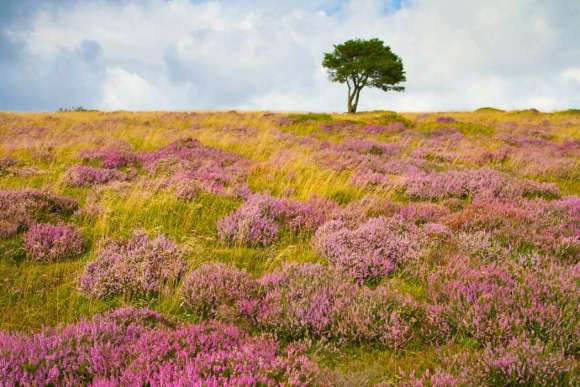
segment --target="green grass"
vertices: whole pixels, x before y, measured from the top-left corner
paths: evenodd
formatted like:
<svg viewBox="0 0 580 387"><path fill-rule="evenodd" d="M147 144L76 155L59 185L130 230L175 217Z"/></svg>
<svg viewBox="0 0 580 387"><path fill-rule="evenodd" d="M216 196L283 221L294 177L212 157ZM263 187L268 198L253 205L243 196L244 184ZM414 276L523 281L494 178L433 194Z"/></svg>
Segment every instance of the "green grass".
<svg viewBox="0 0 580 387"><path fill-rule="evenodd" d="M142 228L151 233L164 233L185 247L190 269L206 261L220 261L244 268L257 277L288 262L326 262L313 249L310 234L301 235L285 230L273 246L258 248L228 245L217 239L217 221L241 205L241 200L204 193L191 201L179 200L171 190L163 189L155 178L142 177L129 184L100 189L70 188L63 185L62 178L67 168L77 162L78 151L113 142L128 143L136 150L155 150L178 139L193 137L205 144L240 154L253 162L247 182L252 190L302 200L317 196L329 198L343 206L370 194L402 204L410 200L402 189L380 190L354 186L349 171L337 171L318 162L314 150L296 143L282 143L278 136L282 130L298 136L312 135L336 143L350 135L365 136L363 132L334 134L320 131L320 123L349 120L363 124L402 122L416 138L410 139L408 153L437 129L455 127L470 140L490 149L497 147L500 123L514 120L522 127L549 119L556 128L553 132L558 140L580 138L580 123L577 109L548 114L533 111L507 112L492 108L483 108L471 113L444 113L457 119L457 123L433 123L435 114L426 119L417 114L400 114L386 111L364 112L357 114L292 114L293 124L286 128L274 128L275 124L261 113L224 113L202 112L192 115L178 113L66 112L51 114L0 114L0 120L16 120L0 125L0 136L7 140L0 144L0 156L9 155L17 159L21 167L35 167L38 172L27 175L7 174L0 176L0 189L18 189L26 187L45 189L76 198L84 209L91 205L99 206L100 211L73 215L64 220L79 225L87 241L87 251L81 258L55 263L34 263L26 259L21 236L0 243L0 330L38 331L41 327L72 322L126 303L151 307L176 320L193 320L180 307L179 287L154 297L130 299L119 297L104 301L89 300L77 290L79 276L86 262L94 257L104 240L129 236L134 229ZM311 349L312 355L331 370L333 380L344 385L370 385L384 379L394 382L399 371L422 370L438 362L439 356L430 344L415 343L404 351L382 351L363 345L337 348L319 343ZM388 279L386 285L420 302L427 298L425 284L406 273ZM575 175L566 178L531 176L537 180L556 183L565 195L579 195L580 183ZM13 131L17 125L47 127L46 133L33 136ZM221 130L225 127L250 127L256 129L256 136L245 137ZM404 139L396 133L383 136L368 136L378 141L396 142ZM433 249L424 257L435 262L450 251ZM508 162L492 166L516 174L519 165ZM471 347L473 343L466 339L456 347L446 347L441 350L451 352ZM450 167L435 157L431 162L434 170ZM453 161L453 167L474 166L461 161ZM50 148L50 157L42 156Z"/></svg>

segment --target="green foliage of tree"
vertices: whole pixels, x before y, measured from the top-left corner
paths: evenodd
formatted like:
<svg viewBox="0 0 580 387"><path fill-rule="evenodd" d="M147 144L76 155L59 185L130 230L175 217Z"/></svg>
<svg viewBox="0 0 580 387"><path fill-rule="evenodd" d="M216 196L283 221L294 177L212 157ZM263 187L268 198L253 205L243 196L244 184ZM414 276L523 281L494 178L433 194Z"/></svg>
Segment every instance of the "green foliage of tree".
<svg viewBox="0 0 580 387"><path fill-rule="evenodd" d="M384 45L383 41L375 38L368 40L354 39L334 46L334 52L325 53L322 65L327 69L331 81L348 84L348 113L356 113L361 90L365 87L379 88L384 91L404 91L404 87L397 85L406 80L404 68L401 58L392 52L390 47Z"/></svg>

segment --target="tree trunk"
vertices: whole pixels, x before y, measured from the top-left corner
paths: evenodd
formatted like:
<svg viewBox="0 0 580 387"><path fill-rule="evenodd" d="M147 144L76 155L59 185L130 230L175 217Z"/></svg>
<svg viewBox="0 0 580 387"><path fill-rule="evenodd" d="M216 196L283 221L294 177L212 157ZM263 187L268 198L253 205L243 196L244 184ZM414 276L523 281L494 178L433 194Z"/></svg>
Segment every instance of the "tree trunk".
<svg viewBox="0 0 580 387"><path fill-rule="evenodd" d="M349 90L347 102L347 112L350 113L356 113L356 106L353 106L354 92L351 95L350 90Z"/></svg>
<svg viewBox="0 0 580 387"><path fill-rule="evenodd" d="M362 87L358 88L355 88L351 95L350 91L349 89L348 100L348 112L353 114L357 112L357 109L359 100L360 92L362 89Z"/></svg>

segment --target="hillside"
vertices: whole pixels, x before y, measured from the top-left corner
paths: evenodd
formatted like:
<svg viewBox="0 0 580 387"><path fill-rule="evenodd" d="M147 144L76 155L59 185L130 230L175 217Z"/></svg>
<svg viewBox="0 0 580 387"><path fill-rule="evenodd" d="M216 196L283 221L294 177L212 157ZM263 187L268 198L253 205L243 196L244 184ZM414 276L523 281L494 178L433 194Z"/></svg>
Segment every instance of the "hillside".
<svg viewBox="0 0 580 387"><path fill-rule="evenodd" d="M541 113L534 110L507 112L489 108L471 112L415 114L378 111L353 115L252 112L68 112L28 114L0 113L0 332L0 369L0 382L37 384L40 379L57 384L107 382L178 384L194 380L205 383L370 385L396 383L506 385L512 382L545 385L572 385L578 382L578 349L580 218L580 112Z"/></svg>

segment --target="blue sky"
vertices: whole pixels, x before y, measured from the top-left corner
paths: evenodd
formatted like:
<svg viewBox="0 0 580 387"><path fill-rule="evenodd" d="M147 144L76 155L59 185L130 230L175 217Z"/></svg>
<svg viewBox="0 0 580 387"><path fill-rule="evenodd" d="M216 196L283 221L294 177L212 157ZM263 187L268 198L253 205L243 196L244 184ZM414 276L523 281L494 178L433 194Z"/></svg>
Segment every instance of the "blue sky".
<svg viewBox="0 0 580 387"><path fill-rule="evenodd" d="M170 0L1 0L0 10L0 111L50 111L62 107L83 106L108 110L195 109L250 109L332 111L344 111L346 89L343 85L330 83L320 64L324 52L330 50L333 44L352 38L380 38L403 58L408 78L405 93L386 93L364 89L361 99L361 109L390 109L408 111L463 110L484 106L494 106L511 109L533 107L548 111L580 106L580 50L576 42L580 32L580 2L576 0L489 0L485 2L474 0L258 0Z"/></svg>

